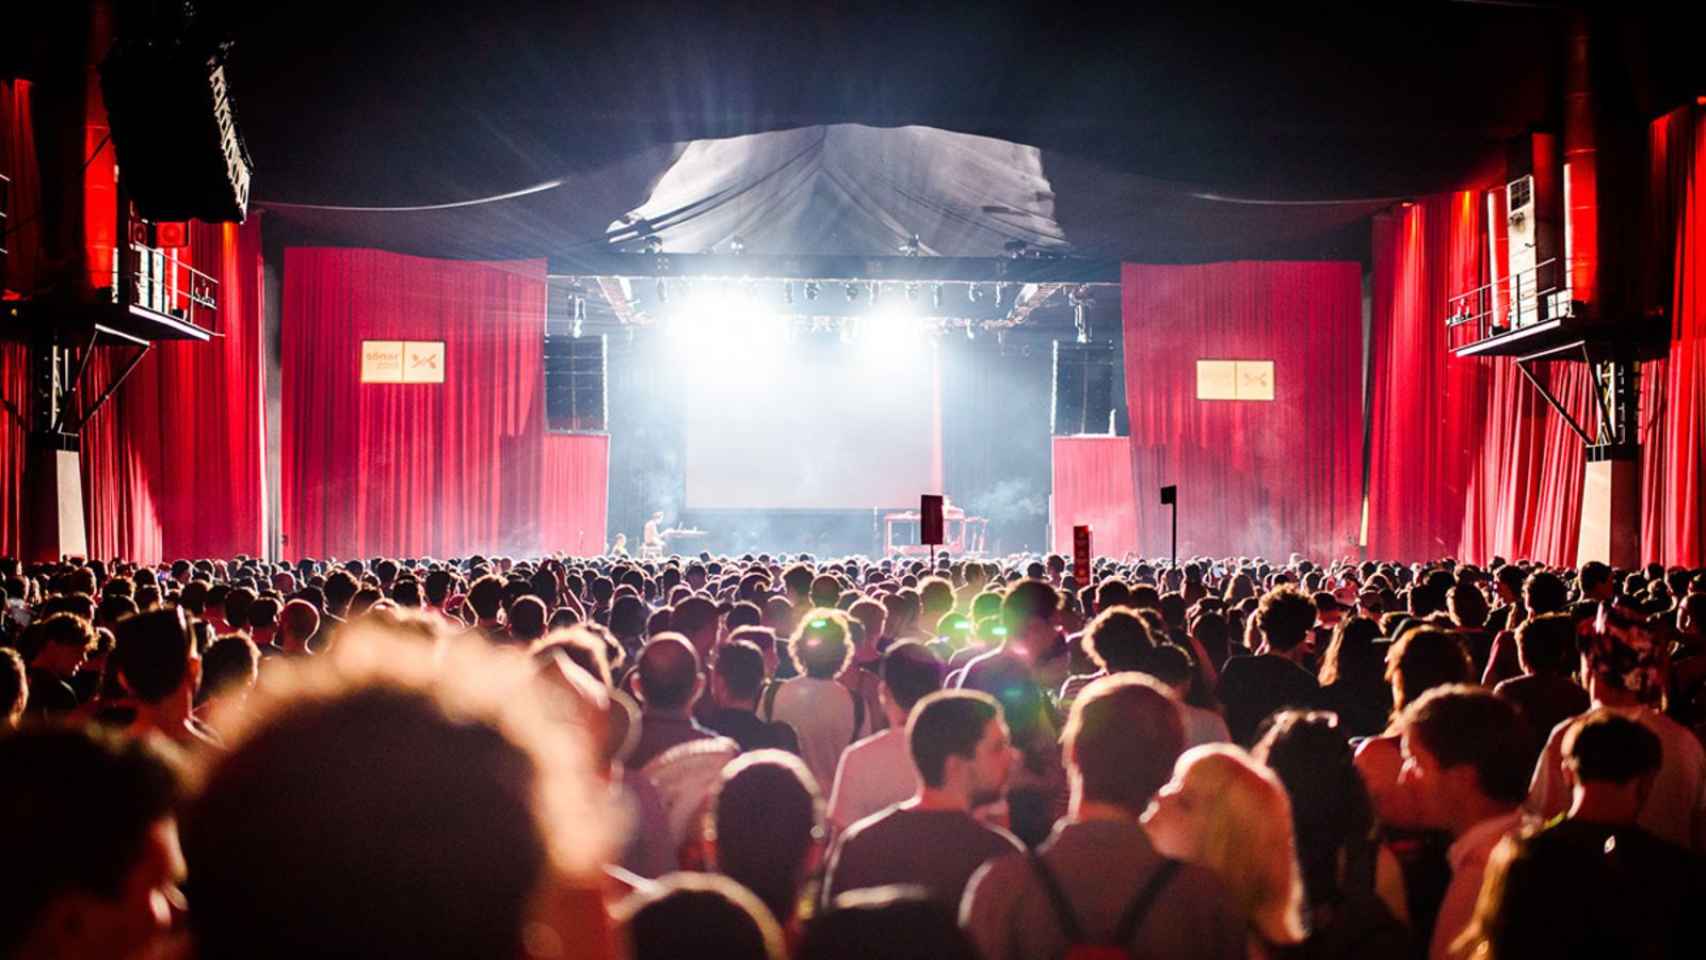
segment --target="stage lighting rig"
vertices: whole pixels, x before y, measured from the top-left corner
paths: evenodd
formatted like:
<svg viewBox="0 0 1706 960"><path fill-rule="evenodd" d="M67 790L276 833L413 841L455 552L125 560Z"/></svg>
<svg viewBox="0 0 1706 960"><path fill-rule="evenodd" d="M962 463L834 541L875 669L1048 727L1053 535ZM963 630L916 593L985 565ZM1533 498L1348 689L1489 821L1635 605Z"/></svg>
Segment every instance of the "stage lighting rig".
<svg viewBox="0 0 1706 960"><path fill-rule="evenodd" d="M874 307L879 304L881 293L881 284L877 281L871 281L869 285L869 302Z"/></svg>
<svg viewBox="0 0 1706 960"><path fill-rule="evenodd" d="M914 233L901 243L898 248L901 254L905 256L912 257L921 256L922 248L921 240L918 234Z"/></svg>
<svg viewBox="0 0 1706 960"><path fill-rule="evenodd" d="M972 283L968 285L967 295L970 302L975 304L979 304L984 300L985 293L977 283Z"/></svg>
<svg viewBox="0 0 1706 960"><path fill-rule="evenodd" d="M1008 257L1012 259L1019 259L1024 256L1027 246L1027 242L1021 239L1008 240L1004 245L1004 249Z"/></svg>
<svg viewBox="0 0 1706 960"><path fill-rule="evenodd" d="M658 278L656 285L656 291L657 299L660 304L667 304L669 301L669 289L667 280L663 278Z"/></svg>
<svg viewBox="0 0 1706 960"><path fill-rule="evenodd" d="M782 298L785 305L789 306L793 306L795 302L794 284L791 281L782 283Z"/></svg>
<svg viewBox="0 0 1706 960"><path fill-rule="evenodd" d="M1007 301L1008 283L998 281L994 286L995 306L999 308Z"/></svg>
<svg viewBox="0 0 1706 960"><path fill-rule="evenodd" d="M582 336L587 313L586 300L583 296L575 296L572 302L572 337L577 339Z"/></svg>
<svg viewBox="0 0 1706 960"><path fill-rule="evenodd" d="M933 283L931 286L931 301L933 310L938 311L942 310L943 306L943 286L939 283Z"/></svg>
<svg viewBox="0 0 1706 960"><path fill-rule="evenodd" d="M808 302L814 302L818 300L821 292L821 286L819 282L815 280L811 280L804 283L804 291L805 297Z"/></svg>
<svg viewBox="0 0 1706 960"><path fill-rule="evenodd" d="M1090 342L1090 335L1088 315L1088 309L1094 302L1093 297L1087 286L1079 286L1069 292L1068 297L1069 302L1073 308L1076 333L1076 342L1080 344L1086 344Z"/></svg>
<svg viewBox="0 0 1706 960"><path fill-rule="evenodd" d="M729 251L732 255L739 256L745 253L745 244L743 239L738 234L730 239L728 246Z"/></svg>
<svg viewBox="0 0 1706 960"><path fill-rule="evenodd" d="M965 336L968 341L975 341L975 321L967 318L965 325Z"/></svg>
<svg viewBox="0 0 1706 960"><path fill-rule="evenodd" d="M920 291L918 283L906 283L905 290L905 295L908 302L913 304L917 301Z"/></svg>
<svg viewBox="0 0 1706 960"><path fill-rule="evenodd" d="M858 285L850 281L844 285L845 295L849 304L856 302L858 298Z"/></svg>
<svg viewBox="0 0 1706 960"><path fill-rule="evenodd" d="M654 235L646 238L644 242L644 249L646 253L653 255L658 255L663 252L663 248L661 238Z"/></svg>

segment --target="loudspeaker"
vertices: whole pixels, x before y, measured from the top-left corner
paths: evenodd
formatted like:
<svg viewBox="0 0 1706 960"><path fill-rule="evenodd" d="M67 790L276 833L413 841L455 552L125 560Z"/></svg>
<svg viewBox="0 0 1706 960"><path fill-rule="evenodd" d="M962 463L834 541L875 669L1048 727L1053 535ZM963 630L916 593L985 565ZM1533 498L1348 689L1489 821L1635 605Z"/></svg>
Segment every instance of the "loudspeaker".
<svg viewBox="0 0 1706 960"><path fill-rule="evenodd" d="M1054 435L1105 434L1113 431L1114 396L1117 382L1117 359L1113 343L1082 344L1057 340L1053 343L1053 382L1051 412L1051 430Z"/></svg>
<svg viewBox="0 0 1706 960"><path fill-rule="evenodd" d="M548 432L601 432L607 430L606 339L604 335L577 336L546 336L544 357L546 400L546 428Z"/></svg>
<svg viewBox="0 0 1706 960"><path fill-rule="evenodd" d="M1160 488L1160 505L1176 505L1176 501L1177 485L1167 485Z"/></svg>
<svg viewBox="0 0 1706 960"><path fill-rule="evenodd" d="M920 512L920 545L940 545L944 543L944 498L940 495L921 495Z"/></svg>
<svg viewBox="0 0 1706 960"><path fill-rule="evenodd" d="M122 175L122 185L141 218L151 221L241 222L247 213L252 165L238 130L226 81L224 48L185 40L180 42L158 41L120 43L100 67L102 91L108 113L113 145Z"/></svg>

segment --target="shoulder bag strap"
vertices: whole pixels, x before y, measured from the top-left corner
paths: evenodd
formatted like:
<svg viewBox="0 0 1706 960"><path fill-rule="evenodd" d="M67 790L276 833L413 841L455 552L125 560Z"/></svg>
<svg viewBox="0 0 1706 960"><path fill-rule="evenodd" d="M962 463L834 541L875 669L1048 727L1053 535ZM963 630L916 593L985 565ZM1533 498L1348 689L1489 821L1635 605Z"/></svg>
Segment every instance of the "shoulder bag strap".
<svg viewBox="0 0 1706 960"><path fill-rule="evenodd" d="M1168 883L1177 872L1181 865L1180 861L1166 858L1142 890L1127 909L1116 926L1113 936L1113 945L1124 947L1129 944L1148 913Z"/></svg>

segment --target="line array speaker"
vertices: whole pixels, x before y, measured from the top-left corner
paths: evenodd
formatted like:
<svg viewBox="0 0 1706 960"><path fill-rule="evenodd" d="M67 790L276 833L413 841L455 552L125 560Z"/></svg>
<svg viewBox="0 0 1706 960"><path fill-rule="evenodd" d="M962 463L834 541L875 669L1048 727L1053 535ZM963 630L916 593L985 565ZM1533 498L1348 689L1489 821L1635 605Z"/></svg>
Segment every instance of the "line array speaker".
<svg viewBox="0 0 1706 960"><path fill-rule="evenodd" d="M1053 382L1051 412L1051 430L1054 435L1105 434L1111 431L1116 387L1119 383L1116 354L1112 343L1081 344L1058 340L1053 343Z"/></svg>
<svg viewBox="0 0 1706 960"><path fill-rule="evenodd" d="M607 430L606 337L602 334L582 336L546 336L544 349L547 431L552 432L601 432Z"/></svg>

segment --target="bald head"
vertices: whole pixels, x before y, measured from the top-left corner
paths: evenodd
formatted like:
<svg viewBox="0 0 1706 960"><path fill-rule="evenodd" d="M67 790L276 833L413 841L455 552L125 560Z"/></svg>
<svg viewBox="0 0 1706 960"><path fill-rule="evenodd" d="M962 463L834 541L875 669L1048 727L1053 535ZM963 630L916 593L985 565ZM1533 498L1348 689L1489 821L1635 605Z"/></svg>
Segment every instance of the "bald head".
<svg viewBox="0 0 1706 960"><path fill-rule="evenodd" d="M638 665L638 689L648 708L672 710L687 708L698 688L700 660L692 644L681 633L665 632L657 635L641 649Z"/></svg>

